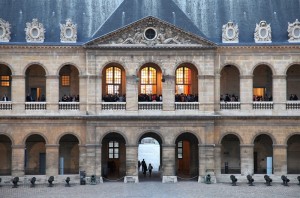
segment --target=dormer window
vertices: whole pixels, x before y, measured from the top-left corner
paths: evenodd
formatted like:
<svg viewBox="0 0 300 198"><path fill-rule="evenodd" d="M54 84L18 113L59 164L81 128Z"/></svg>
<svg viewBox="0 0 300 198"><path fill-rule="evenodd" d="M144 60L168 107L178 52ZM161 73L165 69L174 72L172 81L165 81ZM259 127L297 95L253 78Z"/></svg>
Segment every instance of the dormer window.
<svg viewBox="0 0 300 198"><path fill-rule="evenodd" d="M66 24L60 24L60 27L61 31L60 36L61 42L66 43L75 43L77 40L77 25L73 23L71 19L67 19L66 22Z"/></svg>
<svg viewBox="0 0 300 198"><path fill-rule="evenodd" d="M256 24L255 32L254 34L254 38L256 43L271 43L272 41L271 33L271 29L270 24L267 24L266 21L262 21L258 24Z"/></svg>
<svg viewBox="0 0 300 198"><path fill-rule="evenodd" d="M288 41L292 43L295 42L293 43L297 42L300 42L300 23L297 18L296 21L293 23L288 23L288 31L287 29L288 33L289 39Z"/></svg>
<svg viewBox="0 0 300 198"><path fill-rule="evenodd" d="M155 29L150 27L148 28L146 28L144 34L145 38L149 40L154 40L156 38L157 34Z"/></svg>
<svg viewBox="0 0 300 198"><path fill-rule="evenodd" d="M9 42L10 38L10 24L2 19L0 17L0 42Z"/></svg>
<svg viewBox="0 0 300 198"><path fill-rule="evenodd" d="M239 34L238 25L236 25L232 22L228 22L228 23L222 26L222 42L225 43L238 43L239 41Z"/></svg>
<svg viewBox="0 0 300 198"><path fill-rule="evenodd" d="M26 23L26 29L25 27L26 37L26 41L29 42L42 43L44 42L45 34L45 30L43 26L43 24L38 22L38 19L33 19L31 23Z"/></svg>

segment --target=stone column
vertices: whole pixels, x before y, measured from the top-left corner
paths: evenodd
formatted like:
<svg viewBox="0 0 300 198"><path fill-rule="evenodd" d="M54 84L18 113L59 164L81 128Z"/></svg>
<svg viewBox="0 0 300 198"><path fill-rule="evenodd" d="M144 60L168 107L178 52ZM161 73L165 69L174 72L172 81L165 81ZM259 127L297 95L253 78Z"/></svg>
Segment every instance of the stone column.
<svg viewBox="0 0 300 198"><path fill-rule="evenodd" d="M215 163L215 174L216 176L220 176L221 174L221 166L222 168L221 159L221 144L217 144L215 147L214 151Z"/></svg>
<svg viewBox="0 0 300 198"><path fill-rule="evenodd" d="M60 100L59 95L59 76L55 75L50 75L46 76L46 91L45 95L47 104L47 111L51 112L53 113L58 111L58 101Z"/></svg>
<svg viewBox="0 0 300 198"><path fill-rule="evenodd" d="M216 111L220 111L220 76L221 78L220 74L216 74L215 77L214 82L215 80L215 86L214 93L215 91L214 102L215 105L214 110Z"/></svg>
<svg viewBox="0 0 300 198"><path fill-rule="evenodd" d="M25 160L25 145L12 145L12 164L11 173L14 178L16 176L21 177L25 175L24 165L25 166L24 162Z"/></svg>
<svg viewBox="0 0 300 198"><path fill-rule="evenodd" d="M240 145L240 155L241 171L241 175L247 176L248 174L252 175L254 172L254 159L253 155L254 149L254 145L252 144L248 144L250 145L243 144L245 145Z"/></svg>
<svg viewBox="0 0 300 198"><path fill-rule="evenodd" d="M124 179L124 183L131 182L137 183L139 182L138 177L138 146L134 145L126 145L126 175Z"/></svg>
<svg viewBox="0 0 300 198"><path fill-rule="evenodd" d="M25 107L24 105L27 92L26 94L25 91L25 76L23 75L12 75L11 89L12 91L11 96L11 100L13 103L13 112L19 114L24 113L25 109Z"/></svg>
<svg viewBox="0 0 300 198"><path fill-rule="evenodd" d="M279 111L286 110L287 92L287 84L286 75L273 75L273 93L274 109L275 111Z"/></svg>
<svg viewBox="0 0 300 198"><path fill-rule="evenodd" d="M79 145L79 170L81 171L85 171L87 166L86 165L86 151L87 153L86 146L84 145Z"/></svg>
<svg viewBox="0 0 300 198"><path fill-rule="evenodd" d="M93 102L91 99L92 97L96 97L95 96L94 90L92 85L90 85L90 76L86 75L80 75L79 78L79 89L80 107L80 111L87 114L95 114L95 109L92 108L90 104L90 107L89 104ZM88 96L92 95L91 98ZM89 94L91 95L88 95Z"/></svg>
<svg viewBox="0 0 300 198"><path fill-rule="evenodd" d="M288 174L287 173L287 145L282 145L276 144L278 145L273 145L273 165L274 175L278 175L279 176Z"/></svg>
<svg viewBox="0 0 300 198"><path fill-rule="evenodd" d="M51 144L53 145L48 144L46 146L45 144L46 150L46 175L49 176L55 176L59 174L59 144Z"/></svg>
<svg viewBox="0 0 300 198"><path fill-rule="evenodd" d="M99 163L99 159L96 158L96 151L97 147L101 150L97 144L86 144L86 172L87 176L92 176L90 175L96 174L96 164L101 167L101 158L100 161L100 165Z"/></svg>
<svg viewBox="0 0 300 198"><path fill-rule="evenodd" d="M164 82L162 82L162 88L163 106L163 110L166 111L174 111L175 109L175 76L168 75L164 75L166 76L163 76Z"/></svg>
<svg viewBox="0 0 300 198"><path fill-rule="evenodd" d="M163 178L162 182L164 183L169 182L176 183L177 181L177 176L175 176L175 151L176 145L174 144L170 145L162 145L162 166Z"/></svg>
<svg viewBox="0 0 300 198"><path fill-rule="evenodd" d="M210 174L212 183L213 182L215 182L215 155L214 151L215 149L215 145L211 144L202 144L204 145L199 145L199 175L198 182L204 182L204 177L208 174Z"/></svg>
<svg viewBox="0 0 300 198"><path fill-rule="evenodd" d="M95 97L96 112L97 116L100 112L101 114L102 107L101 105L102 101L102 97L103 99L102 94L103 96L102 87L102 82L103 84L102 80L102 78L103 80L102 75L95 77L95 95L96 99ZM90 91L92 91L91 89Z"/></svg>
<svg viewBox="0 0 300 198"><path fill-rule="evenodd" d="M240 94L241 110L245 110L248 111L252 110L253 98L253 76L251 75L242 75L244 76L240 76Z"/></svg>
<svg viewBox="0 0 300 198"><path fill-rule="evenodd" d="M129 111L137 111L138 109L138 92L139 86L138 77L135 75L129 76L131 75L127 76L126 77L126 110Z"/></svg>
<svg viewBox="0 0 300 198"><path fill-rule="evenodd" d="M212 75L199 75L198 78L198 82L199 92L198 96L199 102L200 106L199 104L200 111L211 112L215 111L214 110L214 89L215 91L214 82L214 76Z"/></svg>

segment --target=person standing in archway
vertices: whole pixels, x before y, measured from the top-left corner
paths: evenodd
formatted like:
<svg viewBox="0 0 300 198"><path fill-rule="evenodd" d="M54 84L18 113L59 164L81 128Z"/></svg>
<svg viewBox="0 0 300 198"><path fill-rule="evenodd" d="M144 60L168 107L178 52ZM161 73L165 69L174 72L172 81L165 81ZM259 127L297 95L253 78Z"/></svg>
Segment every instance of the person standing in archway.
<svg viewBox="0 0 300 198"><path fill-rule="evenodd" d="M147 166L145 161L143 158L141 165L142 163L142 171L144 175L145 176L146 176Z"/></svg>
<svg viewBox="0 0 300 198"><path fill-rule="evenodd" d="M153 167L150 162L148 167L149 175L151 177Z"/></svg>

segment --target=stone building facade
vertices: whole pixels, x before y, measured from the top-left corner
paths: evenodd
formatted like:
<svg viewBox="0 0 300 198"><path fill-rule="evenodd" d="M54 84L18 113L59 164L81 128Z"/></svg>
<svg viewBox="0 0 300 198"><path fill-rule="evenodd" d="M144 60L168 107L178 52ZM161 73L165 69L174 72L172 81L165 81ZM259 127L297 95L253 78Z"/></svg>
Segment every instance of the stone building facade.
<svg viewBox="0 0 300 198"><path fill-rule="evenodd" d="M273 31L267 22L258 22L253 25L251 42L243 41L241 27L228 22L223 26L214 27L219 33L219 41L202 33L191 16L183 18L174 16L186 14L177 1L165 1L173 6L173 12L166 10L173 18L169 19L163 15L156 16L156 10L167 5L144 0L142 4L151 3L155 6L149 11L153 16L140 15L131 18L123 8L135 3L130 0L120 1L119 6L93 34L85 40L78 25L75 20L69 20L57 31L52 31L45 20L42 27L39 20L29 20L26 32L14 33L17 28L1 14L0 33L0 69L1 83L0 92L2 100L0 104L0 174L9 179L13 176L25 177L33 175L41 177L53 175L58 178L62 175L78 175L79 171L102 178L123 178L138 182L138 145L144 137L152 137L159 142L161 150L160 157L162 182L177 181L177 177L191 177L198 176L201 182L206 174L211 174L216 181L228 181L228 174L235 174L240 177L250 174L257 176L268 173L278 180L282 174L300 174L300 134L299 115L300 103L295 96L300 96L299 86L300 78L300 52L299 48L300 26L295 17L292 21L282 21L272 25L287 30L285 42ZM120 16L121 23L117 29L113 22ZM60 41L53 39L55 34L60 37ZM295 0L294 10L300 5ZM271 159L271 166L266 162ZM3 4L9 9L9 4ZM293 18L295 12L290 12Z"/></svg>

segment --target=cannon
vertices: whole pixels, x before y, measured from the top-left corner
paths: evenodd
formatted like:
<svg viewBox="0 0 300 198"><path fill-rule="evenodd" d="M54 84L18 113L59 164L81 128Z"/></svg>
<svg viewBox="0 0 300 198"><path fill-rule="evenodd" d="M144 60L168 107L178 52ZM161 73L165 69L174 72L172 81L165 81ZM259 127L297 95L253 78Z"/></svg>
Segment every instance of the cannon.
<svg viewBox="0 0 300 198"><path fill-rule="evenodd" d="M19 177L14 177L12 181L13 185L13 188L18 188Z"/></svg>
<svg viewBox="0 0 300 198"><path fill-rule="evenodd" d="M237 178L233 175L231 175L230 178L232 182L232 186L236 186Z"/></svg>
<svg viewBox="0 0 300 198"><path fill-rule="evenodd" d="M264 178L266 182L265 184L268 186L271 186L272 179L267 175L265 175Z"/></svg>
<svg viewBox="0 0 300 198"><path fill-rule="evenodd" d="M288 186L288 182L290 182L290 180L286 177L288 176L282 175L281 178L283 182L282 185L287 186Z"/></svg>
<svg viewBox="0 0 300 198"><path fill-rule="evenodd" d="M70 187L69 181L70 183L70 177L67 177L65 181L66 183L65 187L66 185L66 187Z"/></svg>
<svg viewBox="0 0 300 198"><path fill-rule="evenodd" d="M247 175L247 178L249 186L254 186L254 183L253 185L254 180L251 175Z"/></svg>
<svg viewBox="0 0 300 198"><path fill-rule="evenodd" d="M35 187L36 177L32 177L30 180L31 186L29 187Z"/></svg>
<svg viewBox="0 0 300 198"><path fill-rule="evenodd" d="M300 185L300 176L298 176L297 179L299 183L297 184Z"/></svg>
<svg viewBox="0 0 300 198"><path fill-rule="evenodd" d="M205 176L205 183L207 184L211 184L211 175L209 174Z"/></svg>
<svg viewBox="0 0 300 198"><path fill-rule="evenodd" d="M2 182L2 178L0 178L0 187L2 187L1 182Z"/></svg>
<svg viewBox="0 0 300 198"><path fill-rule="evenodd" d="M49 187L53 187L54 176L50 176L48 180L49 185L47 186Z"/></svg>
<svg viewBox="0 0 300 198"><path fill-rule="evenodd" d="M97 176L93 175L91 177L91 183L92 185L96 185L96 177Z"/></svg>

